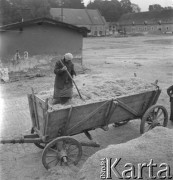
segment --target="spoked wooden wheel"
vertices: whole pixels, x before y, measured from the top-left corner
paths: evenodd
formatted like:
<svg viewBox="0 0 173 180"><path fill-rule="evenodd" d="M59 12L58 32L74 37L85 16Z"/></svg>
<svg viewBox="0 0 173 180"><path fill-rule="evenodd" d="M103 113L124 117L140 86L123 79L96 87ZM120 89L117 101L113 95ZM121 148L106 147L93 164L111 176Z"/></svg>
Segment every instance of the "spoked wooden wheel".
<svg viewBox="0 0 173 180"><path fill-rule="evenodd" d="M76 165L79 161L81 159L82 153L82 147L80 143L76 140L70 137L66 136L62 137L59 137L47 144L43 152L42 157L42 162L45 168L48 169L49 169L56 166L57 165L68 165L72 164Z"/></svg>
<svg viewBox="0 0 173 180"><path fill-rule="evenodd" d="M141 124L140 127L140 133L142 134L152 129L157 126L161 126L165 127L167 126L168 118L168 114L166 108L160 105L154 105L152 106L147 110L142 118Z"/></svg>

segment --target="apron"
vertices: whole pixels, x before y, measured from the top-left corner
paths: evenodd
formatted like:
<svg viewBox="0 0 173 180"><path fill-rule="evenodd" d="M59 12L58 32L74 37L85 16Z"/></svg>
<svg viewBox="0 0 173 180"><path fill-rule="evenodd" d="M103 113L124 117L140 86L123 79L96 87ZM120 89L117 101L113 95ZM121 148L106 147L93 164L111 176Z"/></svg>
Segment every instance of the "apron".
<svg viewBox="0 0 173 180"><path fill-rule="evenodd" d="M73 87L70 87L64 86L64 88L62 89L55 88L54 91L54 98L56 99L57 97L57 99L61 97L67 97L71 98L73 94Z"/></svg>

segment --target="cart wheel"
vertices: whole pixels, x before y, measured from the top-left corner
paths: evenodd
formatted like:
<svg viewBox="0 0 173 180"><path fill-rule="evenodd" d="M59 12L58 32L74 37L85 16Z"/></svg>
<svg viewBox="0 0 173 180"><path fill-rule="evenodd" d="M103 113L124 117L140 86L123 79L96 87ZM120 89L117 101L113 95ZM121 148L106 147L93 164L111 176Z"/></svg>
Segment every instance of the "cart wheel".
<svg viewBox="0 0 173 180"><path fill-rule="evenodd" d="M38 148L43 149L45 148L46 144L44 143L34 143ZM34 134L35 133L32 127L31 132L31 134ZM37 135L39 139L39 135L37 133Z"/></svg>
<svg viewBox="0 0 173 180"><path fill-rule="evenodd" d="M150 107L145 113L142 118L140 128L140 133L142 134L152 129L157 126L161 126L165 127L167 126L168 118L168 114L166 108L160 105L154 105Z"/></svg>
<svg viewBox="0 0 173 180"><path fill-rule="evenodd" d="M126 124L130 121L128 120L123 120L125 121L116 122L112 125L115 127L118 127Z"/></svg>
<svg viewBox="0 0 173 180"><path fill-rule="evenodd" d="M63 136L65 137L59 137L48 143L43 151L42 158L42 162L43 164L46 169L49 169L56 166L57 165L68 165L72 164L76 165L79 161L81 159L82 153L82 147L80 143L76 140L68 136Z"/></svg>

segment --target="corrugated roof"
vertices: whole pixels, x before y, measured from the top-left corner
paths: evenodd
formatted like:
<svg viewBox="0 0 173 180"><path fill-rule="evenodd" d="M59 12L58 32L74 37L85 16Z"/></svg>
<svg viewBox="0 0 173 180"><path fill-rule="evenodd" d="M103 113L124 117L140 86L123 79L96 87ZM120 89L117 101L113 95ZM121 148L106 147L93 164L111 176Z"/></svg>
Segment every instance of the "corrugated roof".
<svg viewBox="0 0 173 180"><path fill-rule="evenodd" d="M59 26L71 29L76 31L82 34L86 34L84 33L89 32L89 30L75 26L71 24L66 23L52 19L51 18L43 17L44 18L39 18L35 19L22 22L14 23L2 26L0 26L0 31L4 31L18 28L22 28L33 24L44 23L51 24L57 26Z"/></svg>
<svg viewBox="0 0 173 180"><path fill-rule="evenodd" d="M69 23L76 25L103 25L105 24L103 20L101 15L98 10L84 9L75 9L63 8L63 18L64 22ZM60 8L51 8L50 10L50 14L51 14L53 18L61 18L62 9Z"/></svg>
<svg viewBox="0 0 173 180"><path fill-rule="evenodd" d="M121 17L119 21L119 24L125 24L129 25L127 24L132 24L134 22L136 24L144 24L144 22L147 22L147 24L157 24L160 20L163 23L173 23L173 10L164 10L162 11L144 12L138 13L134 13L126 14Z"/></svg>
<svg viewBox="0 0 173 180"><path fill-rule="evenodd" d="M92 24L97 25L104 25L104 22L101 15L99 11L97 10L86 9L87 12L92 22Z"/></svg>

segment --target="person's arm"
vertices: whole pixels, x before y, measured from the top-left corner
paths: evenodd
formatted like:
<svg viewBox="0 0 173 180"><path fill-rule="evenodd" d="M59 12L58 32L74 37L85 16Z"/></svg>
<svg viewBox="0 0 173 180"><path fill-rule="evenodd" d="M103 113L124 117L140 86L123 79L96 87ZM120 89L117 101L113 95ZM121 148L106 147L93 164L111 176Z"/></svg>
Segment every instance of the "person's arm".
<svg viewBox="0 0 173 180"><path fill-rule="evenodd" d="M61 74L65 71L59 61L58 62L57 61L54 69L54 73L57 74Z"/></svg>

